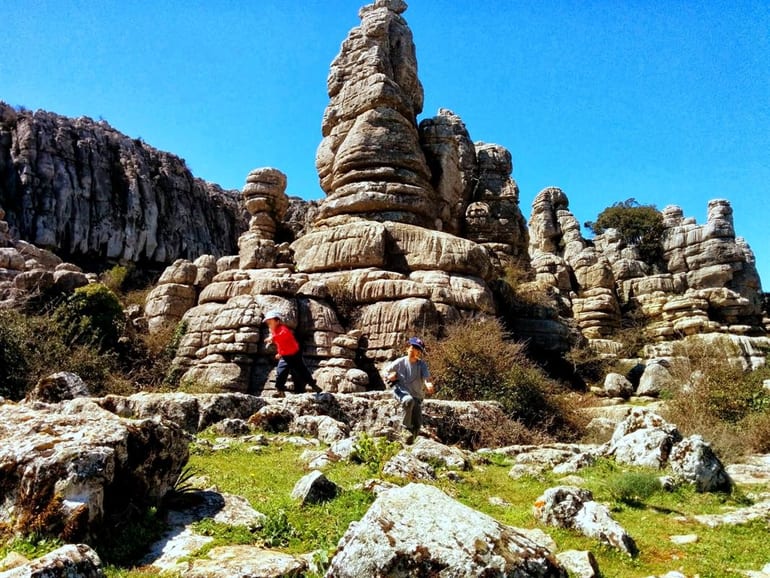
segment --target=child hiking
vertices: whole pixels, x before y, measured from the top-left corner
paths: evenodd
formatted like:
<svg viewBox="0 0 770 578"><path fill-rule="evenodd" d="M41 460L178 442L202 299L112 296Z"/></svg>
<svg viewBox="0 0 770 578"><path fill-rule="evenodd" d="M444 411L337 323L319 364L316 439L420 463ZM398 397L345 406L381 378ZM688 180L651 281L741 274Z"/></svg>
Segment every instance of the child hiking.
<svg viewBox="0 0 770 578"><path fill-rule="evenodd" d="M275 385L278 397L284 397L286 389L285 385L290 374L294 380L294 393L304 393L306 384L310 385L311 389L317 393L322 392L303 360L298 342L290 328L281 321L282 315L278 310L271 310L265 314L264 321L268 326L270 333L267 343L273 343L277 351L275 357L278 361L276 372L276 380Z"/></svg>
<svg viewBox="0 0 770 578"><path fill-rule="evenodd" d="M386 381L394 386L394 394L401 404L403 411L402 425L408 433L405 440L407 444L411 444L419 433L422 423L422 403L426 393L430 395L434 393L434 389L427 364L422 358L425 348L424 342L418 337L411 337L408 341L407 354L393 361L385 367Z"/></svg>

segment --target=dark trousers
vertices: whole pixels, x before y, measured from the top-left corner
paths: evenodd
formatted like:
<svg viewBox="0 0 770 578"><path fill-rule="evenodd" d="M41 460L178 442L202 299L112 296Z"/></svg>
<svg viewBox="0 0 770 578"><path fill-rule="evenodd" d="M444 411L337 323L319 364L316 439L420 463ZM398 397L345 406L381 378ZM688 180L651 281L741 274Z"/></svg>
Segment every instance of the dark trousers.
<svg viewBox="0 0 770 578"><path fill-rule="evenodd" d="M286 382L290 374L294 383L294 393L305 393L305 387L308 383L314 391L319 389L312 375L303 360L301 353L292 355L282 356L277 365L275 386L277 390L281 391L285 390Z"/></svg>

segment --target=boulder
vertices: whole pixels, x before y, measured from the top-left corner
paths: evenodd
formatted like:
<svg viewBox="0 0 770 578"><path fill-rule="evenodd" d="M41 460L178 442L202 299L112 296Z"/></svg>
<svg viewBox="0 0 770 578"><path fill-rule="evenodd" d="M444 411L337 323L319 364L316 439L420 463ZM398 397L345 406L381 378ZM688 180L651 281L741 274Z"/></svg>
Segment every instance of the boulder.
<svg viewBox="0 0 770 578"><path fill-rule="evenodd" d="M539 545L515 528L504 525L490 517L461 504L434 487L412 483L404 487L388 490L380 494L363 518L350 526L341 539L326 576L338 578L357 578L363 576L386 576L395 574L427 576L440 573L460 578L473 578L486 575L559 577L566 578L567 574L550 551Z"/></svg>
<svg viewBox="0 0 770 578"><path fill-rule="evenodd" d="M0 447L0 485L4 490L4 506L0 511L0 522L19 532L34 526L43 534L51 534L68 541L91 539L98 534L101 525L117 516L123 516L128 507L156 506L176 481L188 457L188 439L182 429L172 423L155 419L131 420L110 413L85 397L58 403L0 404L0 437L5 441Z"/></svg>
<svg viewBox="0 0 770 578"><path fill-rule="evenodd" d="M540 522L558 527L575 529L587 536L592 537L631 556L635 556L638 552L635 542L622 527L612 517L607 507L594 501L590 491L570 486L560 486L549 489L537 499L533 508L534 515Z"/></svg>
<svg viewBox="0 0 770 578"><path fill-rule="evenodd" d="M0 578L104 578L101 561L97 553L86 544L67 544L39 558L6 571L0 571Z"/></svg>
<svg viewBox="0 0 770 578"><path fill-rule="evenodd" d="M709 445L698 434L686 438L674 446L669 458L669 462L674 473L689 483L693 484L698 492L729 492L732 487L732 482L724 467Z"/></svg>

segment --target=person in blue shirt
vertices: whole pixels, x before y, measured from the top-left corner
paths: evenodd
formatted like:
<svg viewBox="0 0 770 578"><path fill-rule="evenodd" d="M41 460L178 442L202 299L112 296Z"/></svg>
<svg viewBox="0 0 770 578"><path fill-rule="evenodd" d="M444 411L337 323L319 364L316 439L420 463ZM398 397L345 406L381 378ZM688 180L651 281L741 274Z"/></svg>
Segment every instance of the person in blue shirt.
<svg viewBox="0 0 770 578"><path fill-rule="evenodd" d="M419 337L411 337L408 341L407 354L393 361L385 367L386 381L394 386L394 394L401 404L403 411L402 425L408 432L406 443L411 444L419 433L422 423L422 403L426 394L431 395L435 393L427 363L422 358L425 352L424 342Z"/></svg>

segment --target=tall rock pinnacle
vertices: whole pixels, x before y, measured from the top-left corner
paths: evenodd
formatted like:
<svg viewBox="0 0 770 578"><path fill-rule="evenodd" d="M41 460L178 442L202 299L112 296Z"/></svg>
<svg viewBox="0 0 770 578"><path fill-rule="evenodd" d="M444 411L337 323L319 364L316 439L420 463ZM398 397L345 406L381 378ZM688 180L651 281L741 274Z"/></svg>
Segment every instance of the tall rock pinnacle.
<svg viewBox="0 0 770 578"><path fill-rule="evenodd" d="M319 223L334 225L361 218L380 221L391 220L434 228L437 210L435 193L430 183L430 171L420 146L416 118L423 106L423 88L418 78L415 49L410 29L401 15L407 8L403 0L377 0L359 11L360 25L350 31L332 65L327 81L330 102L325 111L322 126L323 139L318 148L316 162L322 188L328 196L320 206Z"/></svg>

